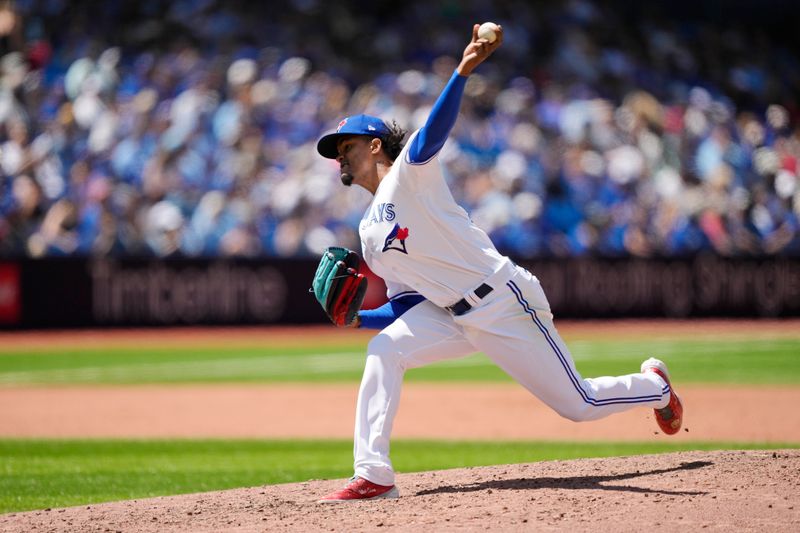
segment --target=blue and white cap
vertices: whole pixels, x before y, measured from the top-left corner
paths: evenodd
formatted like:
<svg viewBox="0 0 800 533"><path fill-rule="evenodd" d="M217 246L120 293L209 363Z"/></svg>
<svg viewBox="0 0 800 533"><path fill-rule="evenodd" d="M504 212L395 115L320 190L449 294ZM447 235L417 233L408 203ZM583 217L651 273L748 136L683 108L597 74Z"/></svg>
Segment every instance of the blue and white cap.
<svg viewBox="0 0 800 533"><path fill-rule="evenodd" d="M324 157L335 160L338 155L337 144L340 138L353 135L361 135L373 137L382 138L389 134L390 132L384 121L379 118L369 115L361 114L345 118L339 123L336 132L324 136L318 141L317 148L318 152Z"/></svg>

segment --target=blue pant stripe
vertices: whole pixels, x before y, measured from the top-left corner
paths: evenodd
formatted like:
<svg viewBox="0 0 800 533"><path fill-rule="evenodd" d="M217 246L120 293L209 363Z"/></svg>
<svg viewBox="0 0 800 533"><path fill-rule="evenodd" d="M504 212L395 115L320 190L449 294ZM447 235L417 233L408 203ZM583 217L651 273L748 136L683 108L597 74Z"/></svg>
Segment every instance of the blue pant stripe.
<svg viewBox="0 0 800 533"><path fill-rule="evenodd" d="M535 310L528 303L525 299L521 291L513 281L509 281L507 285L525 311L530 316L553 350L573 385L585 403L595 406L629 403L643 403L661 399L661 395L655 395L628 397L609 398L600 400L590 397L580 385L580 381L574 373L560 349L558 345L553 339L549 332L539 318ZM670 391L668 386L662 389L662 394Z"/></svg>
<svg viewBox="0 0 800 533"><path fill-rule="evenodd" d="M573 373L569 371L568 367L565 363L559 348L543 325L538 319L534 310L530 309L521 292L517 286L511 280L506 284L512 291L519 302L527 314L531 316L534 322L556 354L560 362L564 368L573 385L584 401L588 403L592 403L590 398L579 384Z"/></svg>

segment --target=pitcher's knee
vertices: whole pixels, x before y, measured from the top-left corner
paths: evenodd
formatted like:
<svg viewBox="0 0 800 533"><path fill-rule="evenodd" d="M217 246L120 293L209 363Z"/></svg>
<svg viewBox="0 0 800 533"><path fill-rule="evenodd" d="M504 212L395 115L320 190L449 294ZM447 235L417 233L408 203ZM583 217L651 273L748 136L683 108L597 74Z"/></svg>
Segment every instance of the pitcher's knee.
<svg viewBox="0 0 800 533"><path fill-rule="evenodd" d="M555 411L562 417L575 422L587 421L593 419L591 412L592 406L586 403L579 404L575 403L576 404L561 405L554 407Z"/></svg>

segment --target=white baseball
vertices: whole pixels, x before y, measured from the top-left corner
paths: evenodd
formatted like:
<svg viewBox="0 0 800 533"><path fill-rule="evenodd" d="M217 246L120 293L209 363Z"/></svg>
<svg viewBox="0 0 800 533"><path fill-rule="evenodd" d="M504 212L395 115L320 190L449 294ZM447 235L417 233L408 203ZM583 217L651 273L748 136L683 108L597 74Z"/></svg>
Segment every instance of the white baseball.
<svg viewBox="0 0 800 533"><path fill-rule="evenodd" d="M479 27L478 32L478 38L482 39L486 39L489 43L493 43L497 37L496 33L499 29L498 25L492 22L485 22Z"/></svg>

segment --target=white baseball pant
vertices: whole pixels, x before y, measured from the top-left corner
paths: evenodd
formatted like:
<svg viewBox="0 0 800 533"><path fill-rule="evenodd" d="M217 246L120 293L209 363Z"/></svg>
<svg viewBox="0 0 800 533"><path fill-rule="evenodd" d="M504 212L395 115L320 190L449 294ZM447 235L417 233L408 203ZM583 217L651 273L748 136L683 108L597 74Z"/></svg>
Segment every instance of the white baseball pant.
<svg viewBox="0 0 800 533"><path fill-rule="evenodd" d="M495 289L482 300L468 299L481 305L458 317L426 300L412 308L373 338L368 345L365 369L358 396L355 425L354 454L354 474L380 485L394 485L394 471L389 456L391 431L398 407L405 370L444 360L457 358L481 351L519 383L562 416L575 421L593 420L636 407L660 408L666 406L670 398L669 385L655 373L638 373L615 377L581 378L568 349L555 328L549 304L537 278L526 270L510 263L486 282Z"/></svg>

